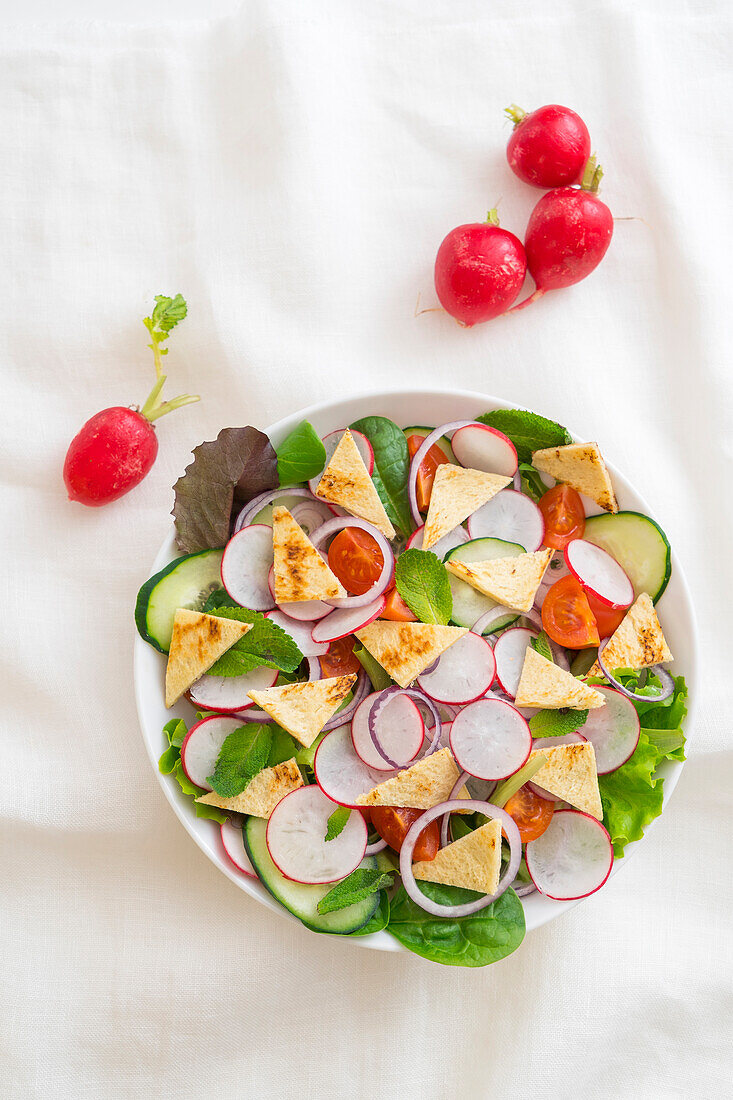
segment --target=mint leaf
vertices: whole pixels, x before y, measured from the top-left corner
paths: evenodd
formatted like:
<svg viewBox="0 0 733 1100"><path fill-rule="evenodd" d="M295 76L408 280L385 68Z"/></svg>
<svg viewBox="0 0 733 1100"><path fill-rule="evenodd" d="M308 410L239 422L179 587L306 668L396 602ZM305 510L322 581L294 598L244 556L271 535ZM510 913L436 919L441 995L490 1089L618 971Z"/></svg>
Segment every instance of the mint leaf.
<svg viewBox="0 0 733 1100"><path fill-rule="evenodd" d="M322 441L313 427L308 421L304 421L276 448L279 480L280 486L288 486L315 478L326 466L326 452Z"/></svg>
<svg viewBox="0 0 733 1100"><path fill-rule="evenodd" d="M363 668L364 668L375 691L379 691L392 685L393 681L389 675L383 667L362 645L358 644L353 649L354 656L358 659Z"/></svg>
<svg viewBox="0 0 733 1100"><path fill-rule="evenodd" d="M395 580L397 591L412 612L424 623L447 625L452 613L452 596L447 571L436 555L431 552L412 548L407 550L398 558L395 569Z"/></svg>
<svg viewBox="0 0 733 1100"><path fill-rule="evenodd" d="M217 616L253 624L251 630L220 657L209 671L212 675L225 676L238 676L264 665L288 673L294 672L303 661L303 654L293 639L286 631L259 612L239 607L228 607L218 606L210 612Z"/></svg>
<svg viewBox="0 0 733 1100"><path fill-rule="evenodd" d="M547 487L543 481L539 472L530 463L519 462L519 470L521 478L522 491L537 503L547 491Z"/></svg>
<svg viewBox="0 0 733 1100"><path fill-rule="evenodd" d="M519 461L525 463L531 463L533 451L572 443L573 439L565 427L538 414L524 410L508 410L498 409L479 416L476 420L496 428L508 436L516 448Z"/></svg>
<svg viewBox="0 0 733 1100"><path fill-rule="evenodd" d="M530 644L537 653L552 663L554 663L554 658L550 644L546 633L542 630L536 638L530 638Z"/></svg>
<svg viewBox="0 0 733 1100"><path fill-rule="evenodd" d="M335 886L318 902L317 908L320 915L343 909L368 897L382 888L389 888L392 884L392 877L388 874L384 874L376 868L357 868L354 872Z"/></svg>
<svg viewBox="0 0 733 1100"><path fill-rule="evenodd" d="M174 486L175 500L173 513L177 534L177 544L180 549L189 552L224 546L229 539L233 506L244 504L261 492L278 487L277 461L275 452L267 436L252 426L222 429L215 441L204 442L194 449L192 461Z"/></svg>
<svg viewBox="0 0 733 1100"><path fill-rule="evenodd" d="M340 835L348 822L352 811L347 807L343 806L339 806L329 817L327 821L327 830L324 838L325 842L330 842Z"/></svg>
<svg viewBox="0 0 733 1100"><path fill-rule="evenodd" d="M406 537L412 532L412 526L407 487L410 459L404 432L390 419L380 416L368 416L350 424L351 428L361 432L369 441L374 452L374 466L372 480L389 518L396 530Z"/></svg>
<svg viewBox="0 0 733 1100"><path fill-rule="evenodd" d="M249 723L230 733L224 742L216 762L214 773L208 780L215 792L225 798L234 797L242 792L255 775L267 767L273 740L273 733L268 724Z"/></svg>
<svg viewBox="0 0 733 1100"><path fill-rule="evenodd" d="M576 731L583 726L588 716L588 710L543 710L529 718L529 727L534 738L558 736L562 736Z"/></svg>

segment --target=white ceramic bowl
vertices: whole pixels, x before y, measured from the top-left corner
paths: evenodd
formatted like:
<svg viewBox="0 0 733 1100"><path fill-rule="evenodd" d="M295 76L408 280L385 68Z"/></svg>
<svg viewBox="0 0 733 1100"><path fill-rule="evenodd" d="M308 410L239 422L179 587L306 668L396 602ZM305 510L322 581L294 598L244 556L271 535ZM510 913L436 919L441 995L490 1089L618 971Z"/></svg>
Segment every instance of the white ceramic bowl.
<svg viewBox="0 0 733 1100"><path fill-rule="evenodd" d="M136 701L144 740L152 765L167 798L190 836L223 873L249 896L289 920L298 920L278 904L259 882L235 869L224 852L218 823L196 818L190 799L183 795L173 776L163 776L156 765L164 747L161 729L173 715L191 721L192 709L184 700L169 712L164 705L164 659L138 636L135 641L134 670ZM439 390L413 391L407 390L372 394L315 405L296 412L265 429L275 446L304 419L308 419L322 436L369 414L385 415L401 425L415 424L436 425L460 418L470 419L490 409L515 407L501 400L474 392ZM689 591L681 568L673 553L672 576L659 604L664 630L675 658L675 669L686 675L690 696L687 734L691 732L698 688L696 625ZM557 902L535 893L524 899L527 931L532 931L579 902ZM620 507L653 515L652 510L619 472L610 466ZM353 944L385 951L407 950L385 931L367 937L350 937ZM659 771L665 776L664 805L677 784L683 764L667 760ZM150 571L151 576L176 556L173 530L159 551ZM627 847L625 859L615 862L613 874L623 866L635 844Z"/></svg>

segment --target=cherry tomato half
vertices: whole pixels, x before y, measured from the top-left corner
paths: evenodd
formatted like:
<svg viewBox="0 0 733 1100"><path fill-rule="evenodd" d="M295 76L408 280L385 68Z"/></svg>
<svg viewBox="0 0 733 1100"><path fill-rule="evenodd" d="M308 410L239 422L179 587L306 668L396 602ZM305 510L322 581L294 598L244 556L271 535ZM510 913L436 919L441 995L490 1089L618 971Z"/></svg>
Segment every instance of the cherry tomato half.
<svg viewBox="0 0 733 1100"><path fill-rule="evenodd" d="M581 498L575 489L563 484L557 484L546 492L539 500L538 504L545 522L544 546L556 549L562 549L572 540L583 536L585 528L585 513Z"/></svg>
<svg viewBox="0 0 733 1100"><path fill-rule="evenodd" d="M409 622L418 622L417 618L410 609L404 602L397 591L396 586L387 593L385 607L380 618L394 621Z"/></svg>
<svg viewBox="0 0 733 1100"><path fill-rule="evenodd" d="M350 635L331 643L327 653L319 658L321 674L324 678L358 673L362 667L357 657L355 657L353 651L356 640L355 636Z"/></svg>
<svg viewBox="0 0 733 1100"><path fill-rule="evenodd" d="M592 613L596 621L599 635L601 639L608 637L615 632L627 613L627 609L614 609L604 604L586 589L585 593Z"/></svg>
<svg viewBox="0 0 733 1100"><path fill-rule="evenodd" d="M542 623L544 629L551 639L561 646L578 650L599 645L599 632L585 592L574 576L568 575L555 582L545 596L542 607Z"/></svg>
<svg viewBox="0 0 733 1100"><path fill-rule="evenodd" d="M376 541L372 536L358 528L346 528L336 535L328 549L328 565L347 591L355 595L361 595L367 592L378 579L384 565L383 555Z"/></svg>
<svg viewBox="0 0 733 1100"><path fill-rule="evenodd" d="M416 494L418 509L423 512L428 510L435 474L439 465L448 463L449 459L438 445L434 444L430 447L419 468L416 481ZM426 437L415 434L408 437L407 441L408 449L411 458L414 456Z"/></svg>
<svg viewBox="0 0 733 1100"><path fill-rule="evenodd" d="M522 844L536 839L544 833L548 827L552 818L554 810L554 803L537 795L529 786L523 785L506 803L504 808L514 820L519 830Z"/></svg>
<svg viewBox="0 0 733 1100"><path fill-rule="evenodd" d="M419 809L396 807L370 807L373 827L392 849L399 852L408 830L424 811ZM413 852L413 861L430 860L434 859L440 846L440 833L439 820L434 820L420 833Z"/></svg>

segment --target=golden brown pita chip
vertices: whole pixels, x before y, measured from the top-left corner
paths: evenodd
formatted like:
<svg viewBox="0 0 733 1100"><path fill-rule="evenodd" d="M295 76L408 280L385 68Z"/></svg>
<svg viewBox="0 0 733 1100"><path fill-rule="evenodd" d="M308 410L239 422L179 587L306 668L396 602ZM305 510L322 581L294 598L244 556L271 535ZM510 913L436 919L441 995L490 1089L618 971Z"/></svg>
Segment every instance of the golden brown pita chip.
<svg viewBox="0 0 733 1100"><path fill-rule="evenodd" d="M352 436L350 431L346 429L323 474L316 490L316 496L331 503L339 505L354 515L370 522L389 539L394 538L395 532Z"/></svg>
<svg viewBox="0 0 733 1100"><path fill-rule="evenodd" d="M528 611L532 608L536 594L553 552L550 548L516 556L476 562L464 562L457 559L446 561L446 569L479 591L507 607L520 611Z"/></svg>
<svg viewBox="0 0 733 1100"><path fill-rule="evenodd" d="M170 708L196 680L209 670L216 660L251 629L251 625L228 619L185 609L178 609L175 614L166 671L165 690L165 705Z"/></svg>
<svg viewBox="0 0 733 1100"><path fill-rule="evenodd" d="M547 709L569 708L574 709L595 709L605 705L606 700L601 693L583 683L567 672L535 651L532 646L528 646L514 704L518 707L539 707Z"/></svg>
<svg viewBox="0 0 733 1100"><path fill-rule="evenodd" d="M493 819L477 829L440 849L433 860L415 862L412 867L415 879L449 885L477 891L484 894L493 894L498 886L501 864L501 821Z"/></svg>
<svg viewBox="0 0 733 1100"><path fill-rule="evenodd" d="M450 750L446 747L420 760L415 764L380 784L356 800L358 805L373 806L397 806L427 809L448 798L460 774ZM457 797L466 798L470 796L464 787Z"/></svg>
<svg viewBox="0 0 733 1100"><path fill-rule="evenodd" d="M274 587L276 603L296 602L344 598L347 593L322 557L286 507L276 506L273 510Z"/></svg>
<svg viewBox="0 0 733 1100"><path fill-rule="evenodd" d="M540 752L547 756L547 762L533 777L533 781L553 795L579 809L601 820L603 815L598 782L594 746L589 742L575 744L552 746L545 748L539 747L530 753L530 760Z"/></svg>
<svg viewBox="0 0 733 1100"><path fill-rule="evenodd" d="M532 457L532 465L540 471L549 474L558 481L570 486L594 501L605 510L614 513L619 510L610 476L597 444L591 443L575 443L558 447L535 451Z"/></svg>
<svg viewBox="0 0 733 1100"><path fill-rule="evenodd" d="M449 464L441 464L436 472L432 488L428 512L423 534L423 549L427 550L510 483L511 478Z"/></svg>
<svg viewBox="0 0 733 1100"><path fill-rule="evenodd" d="M267 689L250 691L249 696L281 726L306 747L310 746L327 721L331 718L356 681L357 676L352 674L299 683L293 683Z"/></svg>
<svg viewBox="0 0 733 1100"><path fill-rule="evenodd" d="M608 642L603 652L604 663L610 672L622 668L639 669L674 660L663 633L655 608L650 596L646 593L642 593L631 607L623 620ZM602 676L600 667L597 661L588 672L588 676Z"/></svg>
<svg viewBox="0 0 733 1100"><path fill-rule="evenodd" d="M279 801L294 790L304 785L301 773L294 758L263 770L255 775L244 790L236 796L227 798L212 792L198 798L197 802L228 810L264 818L268 818Z"/></svg>
<svg viewBox="0 0 733 1100"><path fill-rule="evenodd" d="M374 658L401 687L406 687L456 641L468 632L465 628L407 622L377 620L355 632L356 636Z"/></svg>

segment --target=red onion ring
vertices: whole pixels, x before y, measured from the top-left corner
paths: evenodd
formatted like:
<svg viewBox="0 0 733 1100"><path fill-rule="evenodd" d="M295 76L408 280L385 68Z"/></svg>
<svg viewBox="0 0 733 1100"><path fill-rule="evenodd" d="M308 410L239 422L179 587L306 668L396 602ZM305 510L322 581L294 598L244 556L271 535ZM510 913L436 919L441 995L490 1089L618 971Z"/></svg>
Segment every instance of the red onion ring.
<svg viewBox="0 0 733 1100"><path fill-rule="evenodd" d="M249 722L257 722L263 724L267 724L274 723L274 719L266 712L256 707L253 707L237 713L233 713L229 716L236 718L244 723Z"/></svg>
<svg viewBox="0 0 733 1100"><path fill-rule="evenodd" d="M674 693L674 679L669 671L659 664L650 667L649 671L658 677L662 683L662 689L660 693L652 696L636 693L625 687L619 680L614 677L603 660L603 652L611 638L606 638L599 647L597 657L598 663L605 678L611 685L632 701L652 702L664 701Z"/></svg>
<svg viewBox="0 0 733 1100"><path fill-rule="evenodd" d="M535 884L531 882L518 885L511 884L518 898L522 898L536 891Z"/></svg>
<svg viewBox="0 0 733 1100"><path fill-rule="evenodd" d="M378 579L365 594L323 601L334 607L354 609L365 606L379 597L387 587L391 579L394 566L394 553L386 538L371 524L361 519L350 516L332 518L321 525L311 536L311 541L317 549L330 534L348 527L354 527L365 531L376 541L383 556L383 567Z"/></svg>
<svg viewBox="0 0 733 1100"><path fill-rule="evenodd" d="M388 846L386 841L380 838L380 840L368 845L365 851L365 856L375 855L384 850Z"/></svg>
<svg viewBox="0 0 733 1100"><path fill-rule="evenodd" d="M441 848L446 847L449 842L449 831L450 813L446 813L443 817L441 824L440 843ZM468 773L464 771L460 775L449 795L448 802L458 797L458 793L470 777Z"/></svg>
<svg viewBox="0 0 733 1100"><path fill-rule="evenodd" d="M307 657L306 660L308 666L309 676L308 678L310 682L316 681L322 679L322 673L320 663L318 657Z"/></svg>
<svg viewBox="0 0 733 1100"><path fill-rule="evenodd" d="M292 507L291 514L298 524L308 533L310 530L310 537L325 522L329 520L333 514L325 502L305 500Z"/></svg>
<svg viewBox="0 0 733 1100"><path fill-rule="evenodd" d="M513 476L513 486L514 490L518 492L522 492L522 482L521 473L518 468Z"/></svg>
<svg viewBox="0 0 733 1100"><path fill-rule="evenodd" d="M370 693L371 685L366 673L362 668L358 674L358 678L354 690L353 698L346 708L335 713L325 724L322 728L322 732L328 731L348 723L359 705L366 697Z"/></svg>
<svg viewBox="0 0 733 1100"><path fill-rule="evenodd" d="M378 701L370 710L368 716L368 727L371 739L377 752L393 769L400 770L412 765L416 760L400 763L389 757L380 742L376 731L376 721L379 714L392 697L398 694L405 695L428 708L434 719L433 738L427 750L416 758L423 759L436 751L440 744L440 739L442 731L442 722L438 711L434 703L421 690L410 688L402 688L395 685L383 690Z"/></svg>
<svg viewBox="0 0 733 1100"><path fill-rule="evenodd" d="M522 849L520 835L515 822L504 810L487 802L473 800L453 799L441 803L425 811L413 824L408 831L401 847L399 868L404 887L411 899L421 908L432 915L440 917L457 918L470 915L489 906L502 895L515 879L520 866ZM484 813L487 817L499 819L510 846L510 858L506 869L499 882L496 893L492 895L487 894L471 902L452 906L443 906L427 898L418 887L412 869L412 858L417 839L426 826L438 817L459 810Z"/></svg>
<svg viewBox="0 0 733 1100"><path fill-rule="evenodd" d="M309 489L300 487L279 487L281 488L264 492L255 497L244 506L237 517L234 527L234 533L239 532L243 527L248 526L254 516L264 507L278 497L286 496L301 496L313 501L317 501Z"/></svg>
<svg viewBox="0 0 733 1100"><path fill-rule="evenodd" d="M458 420L441 425L427 435L413 457L410 466L408 482L408 491L410 506L414 522L418 527L422 525L423 520L417 504L416 489L417 476L420 465L433 444L449 432L471 425L477 424L476 420Z"/></svg>

